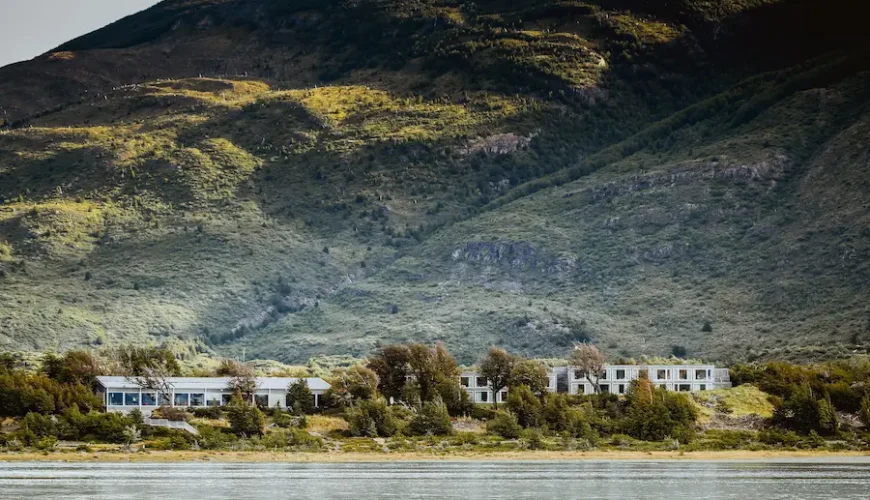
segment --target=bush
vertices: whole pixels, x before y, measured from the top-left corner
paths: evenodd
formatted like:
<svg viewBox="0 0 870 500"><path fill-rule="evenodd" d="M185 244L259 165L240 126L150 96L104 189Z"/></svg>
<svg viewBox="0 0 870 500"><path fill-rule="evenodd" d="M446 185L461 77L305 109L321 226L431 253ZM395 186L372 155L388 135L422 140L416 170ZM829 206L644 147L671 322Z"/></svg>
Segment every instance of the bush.
<svg viewBox="0 0 870 500"><path fill-rule="evenodd" d="M323 440L317 436L313 436L302 429L294 428L290 429L272 432L263 437L261 441L262 445L268 448L304 450L318 450L323 448Z"/></svg>
<svg viewBox="0 0 870 500"><path fill-rule="evenodd" d="M301 378L289 385L286 400L287 407L292 409L294 413L302 415L314 413L315 409L314 402L314 397L309 388L306 380Z"/></svg>
<svg viewBox="0 0 870 500"><path fill-rule="evenodd" d="M520 425L525 428L538 427L542 422L541 414L542 408L540 401L533 393L529 387L524 385L520 385L513 388L509 393L506 406L516 417Z"/></svg>
<svg viewBox="0 0 870 500"><path fill-rule="evenodd" d="M452 435L454 431L451 422L446 405L441 400L437 400L425 402L417 415L412 420L408 428L413 435Z"/></svg>
<svg viewBox="0 0 870 500"><path fill-rule="evenodd" d="M507 439L515 439L519 437L522 428L518 422L517 417L508 411L499 411L493 419L487 422L487 433L500 436Z"/></svg>
<svg viewBox="0 0 870 500"><path fill-rule="evenodd" d="M571 407L567 396L563 394L547 394L541 413L543 422L551 430L557 432L564 433L576 438L581 438L592 439L594 436L589 420L583 410Z"/></svg>
<svg viewBox="0 0 870 500"><path fill-rule="evenodd" d="M239 399L235 399L227 408L228 419L230 423L230 427L233 433L239 436L258 436L263 434L265 426L265 418L261 410L255 406L254 407Z"/></svg>
<svg viewBox="0 0 870 500"><path fill-rule="evenodd" d="M343 416L349 425L349 433L353 436L378 437L378 436L387 437L393 436L398 431L398 422L384 398L378 398L369 400L360 400L346 409Z"/></svg>
<svg viewBox="0 0 870 500"><path fill-rule="evenodd" d="M160 418L172 421L184 422L188 422L192 416L192 415L183 409L168 406L164 406L154 410L151 415L155 418Z"/></svg>
<svg viewBox="0 0 870 500"><path fill-rule="evenodd" d="M223 414L221 408L216 406L201 408L195 408L193 411L193 415L198 418L209 419L216 420L221 418Z"/></svg>
<svg viewBox="0 0 870 500"><path fill-rule="evenodd" d="M277 427L286 429L291 428L303 428L307 427L307 420L304 415L293 415L283 412L279 412L273 416L273 422Z"/></svg>

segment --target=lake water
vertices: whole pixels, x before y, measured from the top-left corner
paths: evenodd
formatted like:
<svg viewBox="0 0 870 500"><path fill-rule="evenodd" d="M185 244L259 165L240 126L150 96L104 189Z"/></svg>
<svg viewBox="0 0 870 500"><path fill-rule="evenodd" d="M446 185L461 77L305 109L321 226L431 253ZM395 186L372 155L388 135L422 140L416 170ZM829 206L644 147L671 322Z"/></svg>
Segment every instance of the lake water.
<svg viewBox="0 0 870 500"><path fill-rule="evenodd" d="M168 500L327 499L379 500L448 499L474 500L493 499L665 499L672 500L689 499L838 500L870 498L870 461L847 460L842 462L621 462L430 462L351 464L243 464L209 463L155 464L137 463L105 464L23 463L0 463L0 499L55 500L112 500L131 499Z"/></svg>

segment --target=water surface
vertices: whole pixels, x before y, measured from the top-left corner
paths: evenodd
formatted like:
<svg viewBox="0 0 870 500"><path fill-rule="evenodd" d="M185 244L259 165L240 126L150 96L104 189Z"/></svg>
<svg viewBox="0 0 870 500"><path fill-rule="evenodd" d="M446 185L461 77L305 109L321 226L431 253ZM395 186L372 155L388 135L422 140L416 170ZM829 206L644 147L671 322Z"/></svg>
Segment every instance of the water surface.
<svg viewBox="0 0 870 500"><path fill-rule="evenodd" d="M870 462L859 460L838 462L625 462L621 461L577 462L420 462L353 464L324 464L134 463L110 464L69 463L0 463L0 499L55 500L114 500L131 499L176 500L323 499L372 500L459 499L463 500L506 499L651 499L679 500L684 499L845 500L870 498Z"/></svg>

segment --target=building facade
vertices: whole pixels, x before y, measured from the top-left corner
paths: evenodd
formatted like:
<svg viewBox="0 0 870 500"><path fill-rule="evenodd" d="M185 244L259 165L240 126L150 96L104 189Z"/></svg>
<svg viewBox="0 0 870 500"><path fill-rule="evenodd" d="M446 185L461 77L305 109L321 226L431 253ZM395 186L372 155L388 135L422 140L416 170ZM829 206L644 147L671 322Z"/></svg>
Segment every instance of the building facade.
<svg viewBox="0 0 870 500"><path fill-rule="evenodd" d="M685 392L694 392L731 387L730 379L728 370L706 365L606 365L598 382L601 393L625 394L629 388L629 384L640 377L641 372L645 372L654 385L670 391ZM581 370L569 366L552 368L548 373L549 377L548 391L566 393L575 395L592 394L596 392L592 384ZM466 371L461 374L460 383L475 403L492 403L493 393L486 378L473 371ZM497 394L497 403L506 402L508 391L505 387Z"/></svg>
<svg viewBox="0 0 870 500"><path fill-rule="evenodd" d="M161 406L170 406L180 408L201 408L228 405L234 394L226 388L232 379L228 377L210 377L206 378L180 377L167 378L167 382L170 389L168 394L161 394L157 391L141 387L142 383L134 378L126 377L102 376L97 378L100 386L99 395L103 398L107 411L127 413L136 407L148 416L152 410ZM294 378L258 377L257 388L252 397L251 403L263 407L286 407L288 387L300 379ZM305 378L309 388L313 395L315 407L319 407L321 397L331 386L321 378Z"/></svg>

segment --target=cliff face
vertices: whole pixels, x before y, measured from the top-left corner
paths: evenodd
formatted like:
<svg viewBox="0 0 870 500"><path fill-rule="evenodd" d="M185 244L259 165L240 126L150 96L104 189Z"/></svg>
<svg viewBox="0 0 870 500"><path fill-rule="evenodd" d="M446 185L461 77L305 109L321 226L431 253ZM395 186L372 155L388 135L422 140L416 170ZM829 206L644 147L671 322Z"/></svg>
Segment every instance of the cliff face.
<svg viewBox="0 0 870 500"><path fill-rule="evenodd" d="M562 355L572 342L590 339L615 355L668 354L678 345L694 356L741 359L767 355L801 357L861 348L870 340L870 311L866 309L870 236L866 158L868 84L866 40L851 18L817 2L668 2L612 1L568 2L322 1L167 1L31 61L0 69L0 105L6 116L0 141L0 348L40 349L177 339L211 349L295 361L332 353L363 355L387 341L443 341L466 362L493 343L542 357Z"/></svg>

